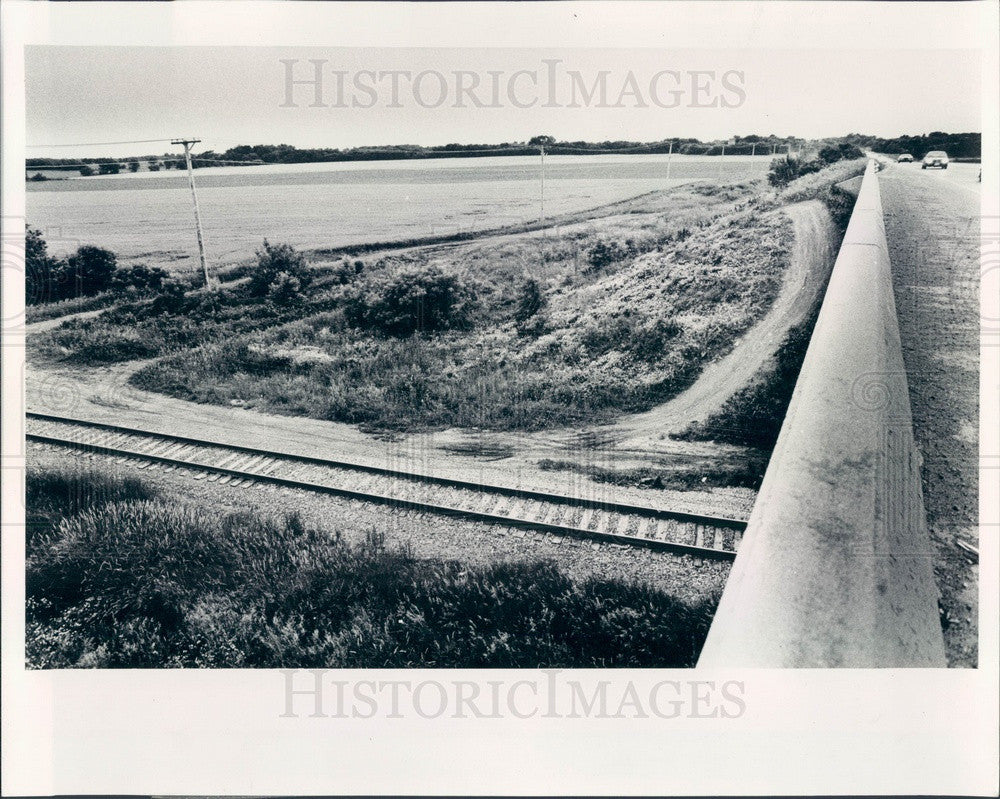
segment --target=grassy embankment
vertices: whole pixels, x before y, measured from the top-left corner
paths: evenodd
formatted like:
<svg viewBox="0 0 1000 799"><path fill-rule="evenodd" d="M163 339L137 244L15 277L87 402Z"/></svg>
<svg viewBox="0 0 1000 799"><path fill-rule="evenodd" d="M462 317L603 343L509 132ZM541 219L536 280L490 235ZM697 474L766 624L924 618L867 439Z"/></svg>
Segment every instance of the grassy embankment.
<svg viewBox="0 0 1000 799"><path fill-rule="evenodd" d="M76 470L67 467L28 471L26 658L30 667L692 667L710 624L713 602L691 606L646 585L607 579L574 579L546 560L472 567L453 561L420 559L370 533L362 543L350 543L333 530L310 528L299 517L228 512L107 469Z"/></svg>
<svg viewBox="0 0 1000 799"><path fill-rule="evenodd" d="M757 374L752 382L728 400L720 410L703 422L690 426L679 438L690 440L711 440L747 446L765 453L773 449L778 437L811 336L826 287L803 322L788 331L766 368ZM792 182L777 195L777 202L790 203L819 198L825 202L838 229L845 232L854 204L854 197L837 188L835 184L861 174L867 162L864 158L835 164L819 172L807 175ZM767 460L757 458L758 472L755 476L756 484L762 479Z"/></svg>
<svg viewBox="0 0 1000 799"><path fill-rule="evenodd" d="M233 281L211 296L190 290L182 300L125 302L93 319L72 321L29 342L36 355L85 365L161 356L132 377L133 385L195 401L238 405L388 429L462 427L529 430L609 420L619 413L647 410L688 386L705 363L721 355L765 312L779 286L788 255L790 223L759 182L732 185L692 184L657 193L627 212L564 227L545 242L537 234L507 237L442 249L311 264L311 285L298 302L282 303L248 294L245 282Z"/></svg>

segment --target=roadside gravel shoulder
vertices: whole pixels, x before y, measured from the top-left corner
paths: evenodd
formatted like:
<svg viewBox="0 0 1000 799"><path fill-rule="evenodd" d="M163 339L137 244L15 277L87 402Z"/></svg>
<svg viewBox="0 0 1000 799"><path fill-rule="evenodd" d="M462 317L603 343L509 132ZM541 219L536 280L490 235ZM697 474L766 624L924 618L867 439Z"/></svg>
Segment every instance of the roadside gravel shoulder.
<svg viewBox="0 0 1000 799"><path fill-rule="evenodd" d="M976 667L978 649L978 564L957 542L978 544L979 390L979 235L980 213L978 193L908 165L893 165L879 175L904 361L906 367L915 439L923 460L922 469L924 501L930 533L936 552L935 573L941 593L942 618L948 659L952 666Z"/></svg>

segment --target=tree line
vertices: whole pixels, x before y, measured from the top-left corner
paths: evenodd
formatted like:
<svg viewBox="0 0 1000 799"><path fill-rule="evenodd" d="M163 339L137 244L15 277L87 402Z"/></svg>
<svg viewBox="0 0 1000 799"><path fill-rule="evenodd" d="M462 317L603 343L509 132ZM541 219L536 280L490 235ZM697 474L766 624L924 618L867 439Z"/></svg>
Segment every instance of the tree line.
<svg viewBox="0 0 1000 799"><path fill-rule="evenodd" d="M945 150L951 158L981 158L981 133L970 132L964 133L949 133L936 131L927 134L915 135L906 135L893 138L883 138L850 133L844 140L859 147L881 153L892 155L908 153L920 159L930 150Z"/></svg>
<svg viewBox="0 0 1000 799"><path fill-rule="evenodd" d="M197 168L220 165L273 164L444 158L455 157L488 157L496 155L536 155L543 144L548 154L597 154L630 150L647 154L718 155L780 154L847 145L888 154L910 153L919 158L931 150L946 150L952 158L981 158L981 133L948 133L937 131L933 133L885 138L856 133L843 136L809 140L789 136L761 135L736 136L726 141L703 142L695 138L670 138L655 142L623 140L592 142L582 140L560 141L550 136L537 136L526 142L504 142L497 144L459 143L431 146L406 144L347 148L300 148L286 144L239 145L220 153L207 149L192 158L192 167ZM144 161L150 171L185 168L185 161L174 152L126 159L100 158L70 159L36 158L27 159L25 168L80 172L81 176L116 174L126 170L137 172Z"/></svg>

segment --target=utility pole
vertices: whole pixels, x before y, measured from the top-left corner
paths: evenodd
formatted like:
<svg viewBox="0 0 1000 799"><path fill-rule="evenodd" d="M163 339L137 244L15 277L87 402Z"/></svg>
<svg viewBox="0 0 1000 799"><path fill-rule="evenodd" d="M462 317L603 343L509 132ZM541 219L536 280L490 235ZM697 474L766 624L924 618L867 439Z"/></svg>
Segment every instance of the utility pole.
<svg viewBox="0 0 1000 799"><path fill-rule="evenodd" d="M547 233L545 229L545 209L544 205L545 193L545 145L544 142L540 144L541 163L540 188L540 210L543 238L547 238Z"/></svg>
<svg viewBox="0 0 1000 799"><path fill-rule="evenodd" d="M667 173L667 180L670 180L671 176L672 155L673 143L672 139L669 144L668 156Z"/></svg>
<svg viewBox="0 0 1000 799"><path fill-rule="evenodd" d="M191 146L202 141L197 139L180 139L170 142L174 145L183 145L185 154L186 165L193 202L200 261L204 277L206 288L211 288L212 284L210 278L205 253L198 201L195 186L191 157Z"/></svg>

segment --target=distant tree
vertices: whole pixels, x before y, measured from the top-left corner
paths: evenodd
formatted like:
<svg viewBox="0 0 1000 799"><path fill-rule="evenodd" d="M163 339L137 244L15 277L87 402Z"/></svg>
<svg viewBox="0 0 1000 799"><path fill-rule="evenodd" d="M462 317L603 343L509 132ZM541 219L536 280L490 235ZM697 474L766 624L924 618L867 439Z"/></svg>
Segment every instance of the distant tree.
<svg viewBox="0 0 1000 799"><path fill-rule="evenodd" d="M78 168L79 173L82 177L86 177L91 176L95 174L93 168L85 164Z"/></svg>
<svg viewBox="0 0 1000 799"><path fill-rule="evenodd" d="M49 260L47 245L40 230L31 228L26 223L25 246L25 263L28 268L32 269L46 264Z"/></svg>
<svg viewBox="0 0 1000 799"><path fill-rule="evenodd" d="M105 175L110 174L119 174L121 167L117 162L111 162L109 163L104 163L99 165L99 174Z"/></svg>
<svg viewBox="0 0 1000 799"><path fill-rule="evenodd" d="M545 146L547 147L555 144L556 140L553 136L545 135L538 135L531 138L528 143L530 145L541 146Z"/></svg>
<svg viewBox="0 0 1000 799"><path fill-rule="evenodd" d="M137 159L133 159L128 162L130 172L134 173L138 171L140 167L140 163Z"/></svg>
<svg viewBox="0 0 1000 799"><path fill-rule="evenodd" d="M840 155L840 160L852 160L864 157L864 152L858 147L856 145L844 142L839 145Z"/></svg>
<svg viewBox="0 0 1000 799"><path fill-rule="evenodd" d="M67 260L53 258L48 254L47 244L40 231L26 226L25 243L25 271L26 303L30 305L67 299L80 296L90 296L108 289L116 272L116 258L113 252L94 246L82 246Z"/></svg>
<svg viewBox="0 0 1000 799"><path fill-rule="evenodd" d="M839 143L841 144L824 146L819 150L818 159L828 164L832 164L841 160L860 158L864 155L862 151L854 145L847 143Z"/></svg>
<svg viewBox="0 0 1000 799"><path fill-rule="evenodd" d="M149 171L153 172L161 170L161 165L159 161L154 159L147 162L147 167Z"/></svg>
<svg viewBox="0 0 1000 799"><path fill-rule="evenodd" d="M43 173L37 172L31 176L30 180L36 182L49 180Z"/></svg>

